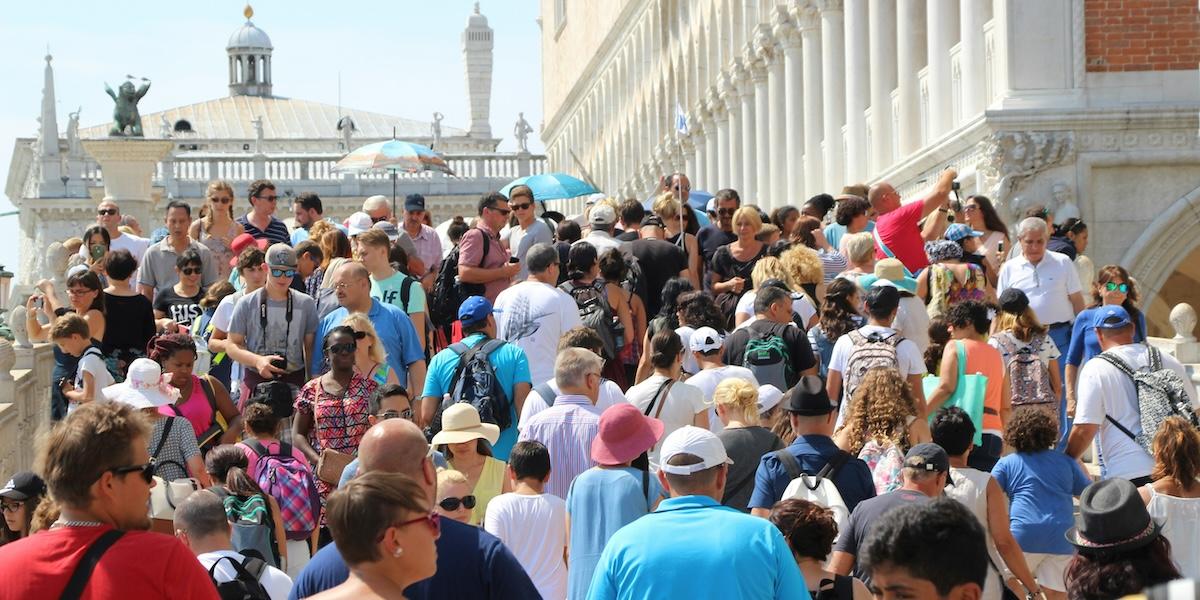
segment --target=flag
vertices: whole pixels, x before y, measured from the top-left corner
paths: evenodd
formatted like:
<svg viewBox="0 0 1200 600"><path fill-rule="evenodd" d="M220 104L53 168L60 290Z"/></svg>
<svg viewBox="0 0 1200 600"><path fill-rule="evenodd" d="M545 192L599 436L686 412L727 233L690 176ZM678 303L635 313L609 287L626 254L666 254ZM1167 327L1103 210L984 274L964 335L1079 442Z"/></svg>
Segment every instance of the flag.
<svg viewBox="0 0 1200 600"><path fill-rule="evenodd" d="M681 104L677 103L675 119L675 128L678 134L682 136L686 136L689 134L688 121L687 117Z"/></svg>

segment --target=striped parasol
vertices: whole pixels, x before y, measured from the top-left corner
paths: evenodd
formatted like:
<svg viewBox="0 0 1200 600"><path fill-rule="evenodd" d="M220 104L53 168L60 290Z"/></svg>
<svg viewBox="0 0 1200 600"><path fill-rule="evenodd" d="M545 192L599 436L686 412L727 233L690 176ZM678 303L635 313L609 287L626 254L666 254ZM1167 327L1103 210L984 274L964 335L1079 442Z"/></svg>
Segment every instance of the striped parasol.
<svg viewBox="0 0 1200 600"><path fill-rule="evenodd" d="M341 159L335 166L335 170L341 172L364 172L368 171L405 172L438 171L449 174L453 173L444 159L428 147L415 143L393 139L360 147L354 150Z"/></svg>

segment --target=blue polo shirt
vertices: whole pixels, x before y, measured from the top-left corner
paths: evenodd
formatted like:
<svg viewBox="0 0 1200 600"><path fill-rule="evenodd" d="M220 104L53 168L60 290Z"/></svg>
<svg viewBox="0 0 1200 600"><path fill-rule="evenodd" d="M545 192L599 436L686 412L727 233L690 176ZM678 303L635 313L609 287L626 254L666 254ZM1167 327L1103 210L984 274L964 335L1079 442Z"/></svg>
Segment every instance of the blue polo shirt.
<svg viewBox="0 0 1200 600"><path fill-rule="evenodd" d="M517 418L514 394L515 384L526 383L532 385L527 356L522 349L515 344L507 343L494 351L489 357L497 377L510 403L510 427L501 431L499 439L492 449L495 458L506 462L509 453L517 438ZM450 348L446 348L437 353L430 361L422 397L432 397L440 399L447 393L455 372L459 365L459 355ZM485 339L484 333L474 333L461 340L468 348L473 347Z"/></svg>
<svg viewBox="0 0 1200 600"><path fill-rule="evenodd" d="M663 500L656 511L640 518L616 532L605 547L591 583L587 600L684 598L805 600L811 598L787 543L777 528L767 520L745 514L705 496L692 495Z"/></svg>
<svg viewBox="0 0 1200 600"><path fill-rule="evenodd" d="M436 540L437 556L437 573L432 577L414 584L404 590L404 597L410 600L457 599L510 599L539 598L538 590L515 557L500 540L479 528L444 518L441 521L441 536ZM289 600L296 600L314 595L340 585L349 577L349 571L335 543L330 543L315 554L296 579L289 596Z"/></svg>
<svg viewBox="0 0 1200 600"><path fill-rule="evenodd" d="M372 299L372 304L368 316L384 346L388 365L397 375L400 385L404 387L408 385L408 365L424 359L423 349L410 319L400 308ZM323 373L328 370L323 364L324 338L328 331L341 324L350 312L344 307L339 307L328 314L320 321L313 346L311 371L314 375Z"/></svg>
<svg viewBox="0 0 1200 600"><path fill-rule="evenodd" d="M754 491L748 504L749 508L761 508L770 509L782 496L792 478L784 467L771 452L762 457L756 474ZM851 458L834 475L833 481L848 509L852 512L859 502L876 496L871 472L863 460ZM798 437L786 450L798 459L804 474L817 474L837 452L838 448L830 437L821 435L807 435Z"/></svg>

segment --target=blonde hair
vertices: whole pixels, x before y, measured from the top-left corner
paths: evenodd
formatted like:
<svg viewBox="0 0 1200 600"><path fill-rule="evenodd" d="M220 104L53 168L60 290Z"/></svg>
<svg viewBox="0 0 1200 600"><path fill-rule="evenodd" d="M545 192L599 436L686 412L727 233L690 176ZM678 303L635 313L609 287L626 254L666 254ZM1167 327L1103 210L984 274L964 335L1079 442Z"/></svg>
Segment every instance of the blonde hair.
<svg viewBox="0 0 1200 600"><path fill-rule="evenodd" d="M759 424L758 401L758 389L747 380L740 378L729 378L720 382L714 391L713 398L716 405L724 407L726 412L730 417L741 421L749 425L755 425Z"/></svg>
<svg viewBox="0 0 1200 600"><path fill-rule="evenodd" d="M874 254L874 242L873 235L868 232L859 232L861 233L850 234L844 237L843 242L847 256L852 263L864 263L869 261Z"/></svg>
<svg viewBox="0 0 1200 600"><path fill-rule="evenodd" d="M772 279L779 279L784 281L788 285L789 289L799 289L799 286L795 284L790 272L785 268L782 262L779 258L771 256L765 256L757 261L753 267L751 273L751 278L756 290L766 281Z"/></svg>
<svg viewBox="0 0 1200 600"><path fill-rule="evenodd" d="M372 339L369 356L375 363L382 364L386 362L386 353L376 331L367 315L358 312L354 312L346 316L342 321L341 325L349 326L356 331L364 332Z"/></svg>
<svg viewBox="0 0 1200 600"><path fill-rule="evenodd" d="M1042 325L1037 318L1032 308L1027 306L1020 315L1001 310L997 312L994 328L997 332L1009 331L1015 338L1022 342L1029 343L1035 336L1045 334L1049 331L1046 326Z"/></svg>
<svg viewBox="0 0 1200 600"><path fill-rule="evenodd" d="M456 470L444 468L439 468L437 474L437 487L439 491L443 489L443 486L458 484L470 485L467 477L461 472Z"/></svg>
<svg viewBox="0 0 1200 600"><path fill-rule="evenodd" d="M231 200L237 201L232 187L227 181L221 180L214 180L209 182L206 188L205 197L210 204L214 193L221 191L229 192ZM213 211L209 209L202 217L202 227L207 233L211 228L213 219L212 215ZM232 220L234 213L234 202L229 202L228 210ZM217 208L214 203L213 208Z"/></svg>
<svg viewBox="0 0 1200 600"><path fill-rule="evenodd" d="M679 202L671 192L664 192L658 196L653 204L652 211L663 220L679 219L681 207Z"/></svg>
<svg viewBox="0 0 1200 600"><path fill-rule="evenodd" d="M736 210L732 220L735 228L739 222L745 222L751 225L756 233L762 228L763 223L760 215L757 209L749 206L744 206Z"/></svg>
<svg viewBox="0 0 1200 600"><path fill-rule="evenodd" d="M822 264L816 251L801 244L793 244L790 248L782 253L779 257L786 271L790 274L792 281L799 285L808 284L818 284L823 281L824 275Z"/></svg>
<svg viewBox="0 0 1200 600"><path fill-rule="evenodd" d="M882 445L890 442L903 454L910 448L908 427L912 416L919 418L913 393L907 382L896 369L881 368L869 370L852 396L849 411L844 424L851 447L847 450L855 456L861 451L867 440L871 439Z"/></svg>

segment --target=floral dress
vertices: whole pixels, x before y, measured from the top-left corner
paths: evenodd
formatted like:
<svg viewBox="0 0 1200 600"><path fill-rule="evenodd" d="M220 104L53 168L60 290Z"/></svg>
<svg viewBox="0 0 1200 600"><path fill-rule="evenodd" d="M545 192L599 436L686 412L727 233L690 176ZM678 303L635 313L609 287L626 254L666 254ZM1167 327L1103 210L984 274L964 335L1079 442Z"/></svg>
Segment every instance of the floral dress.
<svg viewBox="0 0 1200 600"><path fill-rule="evenodd" d="M368 427L369 397L379 385L371 378L355 373L344 393L335 395L325 391L320 376L311 380L302 387L295 402L296 413L309 415L313 422L308 441L318 455L324 448L356 456L359 444ZM323 501L335 487L318 479L316 484Z"/></svg>

